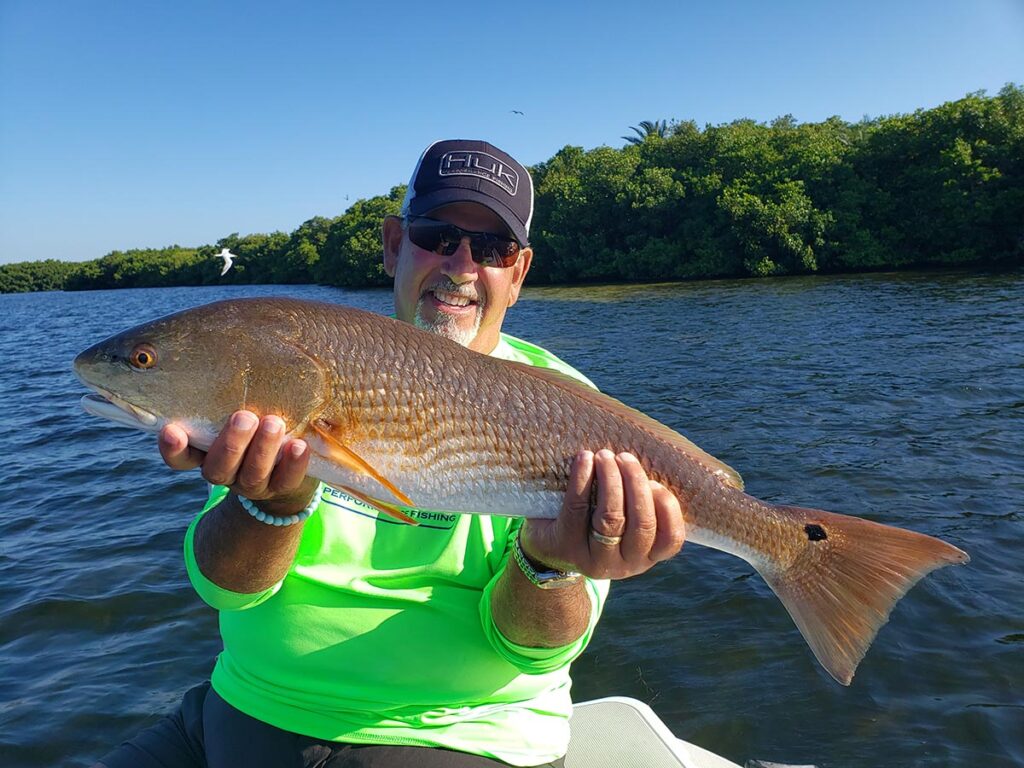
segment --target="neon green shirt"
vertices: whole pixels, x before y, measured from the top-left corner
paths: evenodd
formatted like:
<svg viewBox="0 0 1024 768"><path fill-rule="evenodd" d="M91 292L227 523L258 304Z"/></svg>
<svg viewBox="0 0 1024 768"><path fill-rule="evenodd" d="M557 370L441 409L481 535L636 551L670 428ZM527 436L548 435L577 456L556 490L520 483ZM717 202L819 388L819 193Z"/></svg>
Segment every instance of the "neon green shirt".
<svg viewBox="0 0 1024 768"><path fill-rule="evenodd" d="M571 710L569 664L586 648L606 598L608 581L586 581L592 607L588 630L575 643L559 648L529 648L512 643L497 630L490 609L490 593L508 561L508 546L523 521L510 518L409 511L421 524L413 527L391 519L338 490L323 485L320 507L305 525L294 562L283 581L258 594L238 594L220 588L204 577L196 564L192 542L199 515L185 534L185 563L194 588L207 603L218 610L224 647L212 674L212 685L219 695L238 710L279 728L326 740L442 747L483 755L517 765L537 765L564 755L569 740L568 719ZM503 334L492 356L556 369L590 384L583 376L543 349ZM203 514L227 495L227 489L214 486Z"/></svg>

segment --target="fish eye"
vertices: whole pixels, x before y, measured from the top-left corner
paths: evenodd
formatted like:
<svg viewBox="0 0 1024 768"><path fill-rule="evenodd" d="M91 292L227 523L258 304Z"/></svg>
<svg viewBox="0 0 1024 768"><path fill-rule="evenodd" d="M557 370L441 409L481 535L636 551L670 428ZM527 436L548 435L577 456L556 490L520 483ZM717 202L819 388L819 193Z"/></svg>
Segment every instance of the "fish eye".
<svg viewBox="0 0 1024 768"><path fill-rule="evenodd" d="M129 362L132 367L138 369L143 370L151 368L156 365L157 360L157 356L155 348L151 344L143 343L136 346L132 351L129 357Z"/></svg>

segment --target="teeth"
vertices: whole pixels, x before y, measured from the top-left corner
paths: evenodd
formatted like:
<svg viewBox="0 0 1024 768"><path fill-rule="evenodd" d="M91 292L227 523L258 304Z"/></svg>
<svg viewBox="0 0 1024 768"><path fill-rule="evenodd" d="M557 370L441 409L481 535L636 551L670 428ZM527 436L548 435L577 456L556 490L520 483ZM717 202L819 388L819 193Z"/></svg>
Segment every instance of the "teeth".
<svg viewBox="0 0 1024 768"><path fill-rule="evenodd" d="M469 298L459 295L436 290L432 293L437 299L443 303L453 306L460 307L468 306L471 302Z"/></svg>

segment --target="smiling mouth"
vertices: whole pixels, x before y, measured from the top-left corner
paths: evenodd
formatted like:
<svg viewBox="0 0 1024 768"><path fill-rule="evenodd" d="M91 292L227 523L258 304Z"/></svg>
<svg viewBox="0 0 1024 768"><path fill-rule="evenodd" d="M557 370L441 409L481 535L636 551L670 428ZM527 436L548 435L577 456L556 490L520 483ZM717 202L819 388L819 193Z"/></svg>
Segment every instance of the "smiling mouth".
<svg viewBox="0 0 1024 768"><path fill-rule="evenodd" d="M449 292L439 288L435 288L427 291L437 302L448 307L459 308L463 308L479 303L476 299L465 296L461 294Z"/></svg>
<svg viewBox="0 0 1024 768"><path fill-rule="evenodd" d="M97 394L89 394L82 397L80 402L84 410L92 415L107 419L123 425L153 431L158 429L158 417L152 413L136 406L101 388L95 387Z"/></svg>

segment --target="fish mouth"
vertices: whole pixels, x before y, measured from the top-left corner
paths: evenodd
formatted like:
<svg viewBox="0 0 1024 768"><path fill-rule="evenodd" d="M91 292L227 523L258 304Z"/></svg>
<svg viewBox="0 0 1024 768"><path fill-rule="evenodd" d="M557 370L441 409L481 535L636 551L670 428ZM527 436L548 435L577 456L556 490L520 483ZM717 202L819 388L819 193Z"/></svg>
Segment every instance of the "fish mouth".
<svg viewBox="0 0 1024 768"><path fill-rule="evenodd" d="M123 425L148 431L157 431L159 427L159 420L155 414L138 407L102 388L94 387L97 393L84 395L80 401L83 409L89 414L110 420Z"/></svg>

